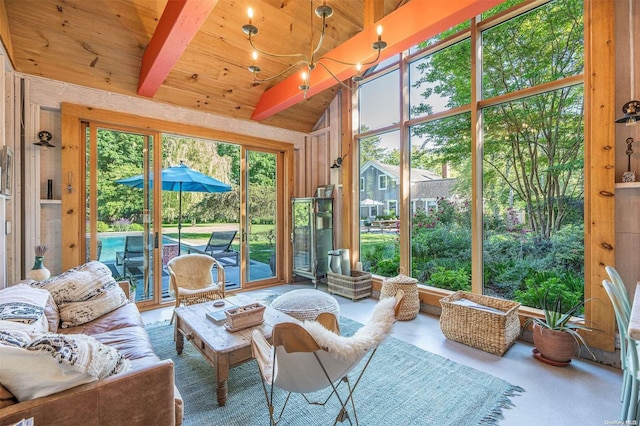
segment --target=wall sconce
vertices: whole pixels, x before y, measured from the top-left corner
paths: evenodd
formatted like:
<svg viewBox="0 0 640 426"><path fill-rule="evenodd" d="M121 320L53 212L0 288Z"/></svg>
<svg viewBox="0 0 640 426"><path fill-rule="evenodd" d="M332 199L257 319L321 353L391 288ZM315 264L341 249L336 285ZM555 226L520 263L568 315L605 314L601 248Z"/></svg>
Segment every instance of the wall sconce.
<svg viewBox="0 0 640 426"><path fill-rule="evenodd" d="M338 157L334 162L332 166L329 168L333 169L337 169L341 167L342 163L342 158L340 157Z"/></svg>
<svg viewBox="0 0 640 426"><path fill-rule="evenodd" d="M46 131L40 131L38 134L39 141L38 142L34 142L34 145L40 146L44 148L55 147L55 145L52 145L50 142L52 138L52 134L50 132Z"/></svg>
<svg viewBox="0 0 640 426"><path fill-rule="evenodd" d="M640 114L639 116L640 108L640 101L633 100L624 104L622 108L624 115L623 117L614 121L617 123L624 123L628 126L632 126L636 124L637 120L640 119Z"/></svg>

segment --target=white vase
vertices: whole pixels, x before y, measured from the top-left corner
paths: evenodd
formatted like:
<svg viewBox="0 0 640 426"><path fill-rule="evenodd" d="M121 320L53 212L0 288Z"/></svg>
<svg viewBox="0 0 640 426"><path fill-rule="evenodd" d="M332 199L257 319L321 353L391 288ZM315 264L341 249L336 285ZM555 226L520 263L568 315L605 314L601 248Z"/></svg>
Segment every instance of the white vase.
<svg viewBox="0 0 640 426"><path fill-rule="evenodd" d="M51 274L49 270L43 265L43 256L36 256L33 268L26 273L26 278L35 280L36 281L43 281L49 278Z"/></svg>

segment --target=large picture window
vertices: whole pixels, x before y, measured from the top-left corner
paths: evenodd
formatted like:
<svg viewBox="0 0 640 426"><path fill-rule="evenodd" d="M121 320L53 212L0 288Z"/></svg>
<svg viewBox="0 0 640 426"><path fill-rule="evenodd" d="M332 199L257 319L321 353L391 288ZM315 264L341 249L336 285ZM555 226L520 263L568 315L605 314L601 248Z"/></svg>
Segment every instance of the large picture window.
<svg viewBox="0 0 640 426"><path fill-rule="evenodd" d="M409 258L400 258L401 250L384 253L367 249L374 226L361 228L361 261L374 273L386 276L405 269L423 285L451 290L468 290L515 300L536 308L532 287L539 286L580 298L584 292L584 116L583 112L584 24L583 0L555 0L543 4L510 0L483 15L484 20L470 21L446 31L409 50L403 57L408 72L371 71L358 90L360 161L362 167L371 157L382 163L379 167L397 166L406 172L398 173L399 193L409 195L408 199L398 198L396 213L409 208L411 224L409 232L396 234L397 247L408 247ZM380 150L370 157L374 133L398 129L397 152ZM370 210L378 201L366 192L366 181L360 204L371 203ZM482 235L478 240L471 234L474 222ZM395 85L398 95L390 94ZM483 266L474 270L474 262Z"/></svg>

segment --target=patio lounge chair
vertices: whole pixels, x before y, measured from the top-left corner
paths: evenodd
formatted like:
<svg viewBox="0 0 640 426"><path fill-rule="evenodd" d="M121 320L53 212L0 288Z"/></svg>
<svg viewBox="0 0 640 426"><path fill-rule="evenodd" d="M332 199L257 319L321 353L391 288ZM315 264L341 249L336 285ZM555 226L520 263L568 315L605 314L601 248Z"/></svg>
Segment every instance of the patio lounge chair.
<svg viewBox="0 0 640 426"><path fill-rule="evenodd" d="M131 235L125 237L125 247L123 252L116 252L116 265L123 265L123 276L127 276L128 268L143 265L144 261L144 246L143 235Z"/></svg>
<svg viewBox="0 0 640 426"><path fill-rule="evenodd" d="M191 252L207 254L220 261L225 266L238 266L239 262L239 253L232 248L231 245L238 231L213 231L206 246L196 246L189 248L188 253L193 253Z"/></svg>

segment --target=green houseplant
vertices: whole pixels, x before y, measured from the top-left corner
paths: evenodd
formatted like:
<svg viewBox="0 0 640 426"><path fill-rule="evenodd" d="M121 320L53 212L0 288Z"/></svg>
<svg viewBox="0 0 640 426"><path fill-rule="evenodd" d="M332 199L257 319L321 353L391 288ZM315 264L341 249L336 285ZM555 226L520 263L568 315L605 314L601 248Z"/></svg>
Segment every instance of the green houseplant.
<svg viewBox="0 0 640 426"><path fill-rule="evenodd" d="M551 296L548 288L539 299L539 308L543 310L544 318L530 317L524 322L524 329L532 323L533 341L535 346L534 353L535 357L541 361L555 366L564 366L569 364L579 346L584 347L595 360L595 355L591 351L583 337L579 334L579 330L594 331L598 330L582 322L572 321L573 316L579 312L590 299L580 301L567 308L563 304L561 295Z"/></svg>

